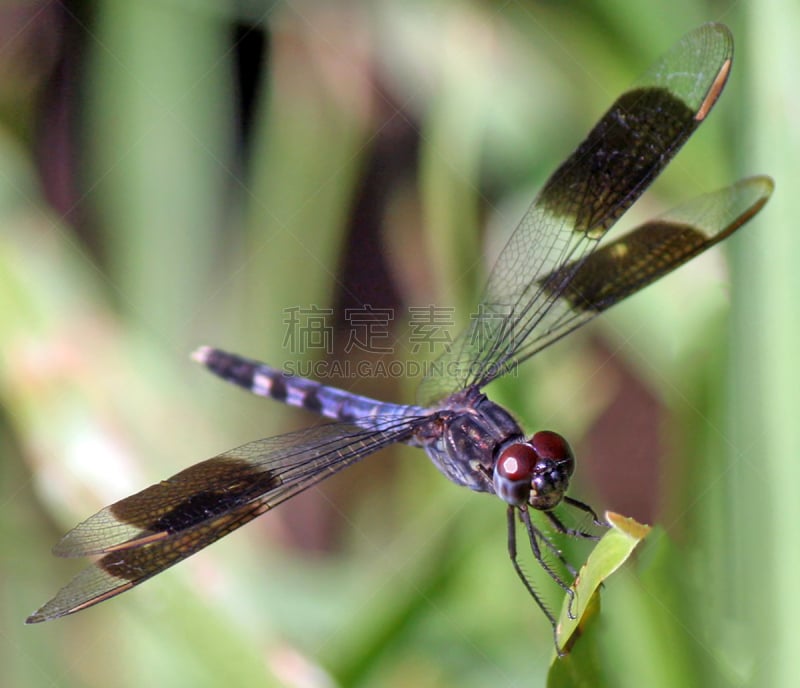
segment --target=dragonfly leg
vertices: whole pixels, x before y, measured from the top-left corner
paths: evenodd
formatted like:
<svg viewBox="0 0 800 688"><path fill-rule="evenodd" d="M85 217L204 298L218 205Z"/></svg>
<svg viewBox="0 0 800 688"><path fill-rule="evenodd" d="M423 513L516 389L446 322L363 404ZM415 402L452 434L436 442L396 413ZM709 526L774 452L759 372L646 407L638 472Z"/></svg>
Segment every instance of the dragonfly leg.
<svg viewBox="0 0 800 688"><path fill-rule="evenodd" d="M584 531L579 529L575 529L567 527L552 511L544 511L545 514L555 529L559 532L567 535L573 537L592 540L600 540L599 536Z"/></svg>
<svg viewBox="0 0 800 688"><path fill-rule="evenodd" d="M516 522L514 516L514 505L509 505L507 509L508 533L508 550L511 561L515 571L529 593L549 621L553 630L554 641L558 652L557 621L555 616L536 591L532 583L522 569L518 561L518 556L516 538Z"/></svg>
<svg viewBox="0 0 800 688"><path fill-rule="evenodd" d="M543 556L539 544L539 538L547 544L549 549L558 551L545 535L534 526L531 520L529 511L525 508L518 506L520 518L526 529L533 554L536 560L539 564L548 574L565 592L570 598L568 611L570 618L575 618L572 612L572 607L575 595L574 591L550 565ZM563 561L563 556L558 552L557 557Z"/></svg>
<svg viewBox="0 0 800 688"><path fill-rule="evenodd" d="M593 509L588 504L567 496L563 496L563 502L580 510L583 511L591 516L594 524L601 527L608 528L609 526L605 521L601 520Z"/></svg>
<svg viewBox="0 0 800 688"><path fill-rule="evenodd" d="M548 537L545 533L538 529L537 530L537 534L547 548L567 570L573 578L577 575L577 571L570 563L563 554L562 550L557 547L550 537Z"/></svg>

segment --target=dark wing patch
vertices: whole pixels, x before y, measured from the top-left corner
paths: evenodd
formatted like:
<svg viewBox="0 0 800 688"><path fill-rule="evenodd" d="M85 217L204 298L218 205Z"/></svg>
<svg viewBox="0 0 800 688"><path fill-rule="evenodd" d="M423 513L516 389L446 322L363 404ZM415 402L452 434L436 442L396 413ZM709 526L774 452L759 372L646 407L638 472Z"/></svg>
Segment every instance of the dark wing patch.
<svg viewBox="0 0 800 688"><path fill-rule="evenodd" d="M613 105L574 152L550 178L540 193L537 205L553 216L568 218L568 229L598 240L640 195L640 190L662 170L671 157L665 154L684 142L696 127L695 111L679 98L663 88L642 88L625 92Z"/></svg>

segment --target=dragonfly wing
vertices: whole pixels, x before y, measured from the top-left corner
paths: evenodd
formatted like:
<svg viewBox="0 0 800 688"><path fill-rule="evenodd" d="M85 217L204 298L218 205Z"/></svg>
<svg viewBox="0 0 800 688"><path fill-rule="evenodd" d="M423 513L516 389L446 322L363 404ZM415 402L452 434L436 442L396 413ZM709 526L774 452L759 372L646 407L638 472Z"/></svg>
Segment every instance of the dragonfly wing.
<svg viewBox="0 0 800 688"><path fill-rule="evenodd" d="M601 247L576 266L569 264L560 268L559 272L571 275L568 286L562 289L546 317L546 322L515 351L510 365L516 365L590 320L595 316L655 281L727 237L751 218L764 206L773 190L773 181L767 176L757 176L694 199L662 215L639 226L620 238ZM561 284L563 277L557 273L540 279L543 288Z"/></svg>
<svg viewBox="0 0 800 688"><path fill-rule="evenodd" d="M101 556L94 564L80 573L48 602L27 619L28 623L40 622L73 613L121 593L181 561L291 497L385 446L407 439L413 431L415 419L407 418L376 420L375 429L363 429L347 423L334 423L249 443L188 468L170 478L101 510L68 533L54 548L56 555L70 557L96 554Z"/></svg>
<svg viewBox="0 0 800 688"><path fill-rule="evenodd" d="M708 23L685 36L644 74L635 86L620 96L569 158L552 175L522 219L499 256L491 274L482 301L468 329L453 344L450 350L432 367L435 372L422 382L418 399L425 404L472 384L481 386L505 372L507 363L515 359L515 353L549 327L548 313L556 306L583 260L591 253L614 222L633 204L704 119L720 94L729 73L732 57L732 38L726 26Z"/></svg>

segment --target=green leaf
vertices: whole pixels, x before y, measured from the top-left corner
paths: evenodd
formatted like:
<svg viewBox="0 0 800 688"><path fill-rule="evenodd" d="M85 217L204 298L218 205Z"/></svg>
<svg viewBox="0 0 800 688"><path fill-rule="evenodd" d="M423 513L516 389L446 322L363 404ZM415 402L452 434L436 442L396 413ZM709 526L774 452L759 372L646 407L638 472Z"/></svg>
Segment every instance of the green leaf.
<svg viewBox="0 0 800 688"><path fill-rule="evenodd" d="M583 630L588 620L599 611L599 599L597 592L602 582L612 574L628 559L639 542L650 532L651 528L632 519L612 512L605 512L605 518L611 527L598 543L579 572L573 585L574 598L566 597L559 618L557 629L557 646L560 653L568 653Z"/></svg>

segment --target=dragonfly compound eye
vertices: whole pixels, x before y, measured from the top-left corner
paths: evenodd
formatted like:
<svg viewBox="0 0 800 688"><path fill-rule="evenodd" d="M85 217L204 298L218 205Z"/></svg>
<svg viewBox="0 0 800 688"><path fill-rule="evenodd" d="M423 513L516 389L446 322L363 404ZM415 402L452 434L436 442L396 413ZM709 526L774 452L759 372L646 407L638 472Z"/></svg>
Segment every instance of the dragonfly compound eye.
<svg viewBox="0 0 800 688"><path fill-rule="evenodd" d="M531 481L538 458L537 454L529 444L517 442L505 448L496 462L494 468L493 481L496 494L509 504L516 505L526 504L531 488Z"/></svg>
<svg viewBox="0 0 800 688"><path fill-rule="evenodd" d="M528 503L533 507L540 510L552 509L561 501L567 489L570 477L574 471L575 465L574 453L566 440L560 434L550 431L540 431L532 436L530 443L537 457L531 480L531 489Z"/></svg>
<svg viewBox="0 0 800 688"><path fill-rule="evenodd" d="M563 465L568 469L567 477L571 476L575 467L575 461L574 454L569 444L564 437L557 433L552 431L539 431L531 438L530 443L537 455L541 459L550 459Z"/></svg>

